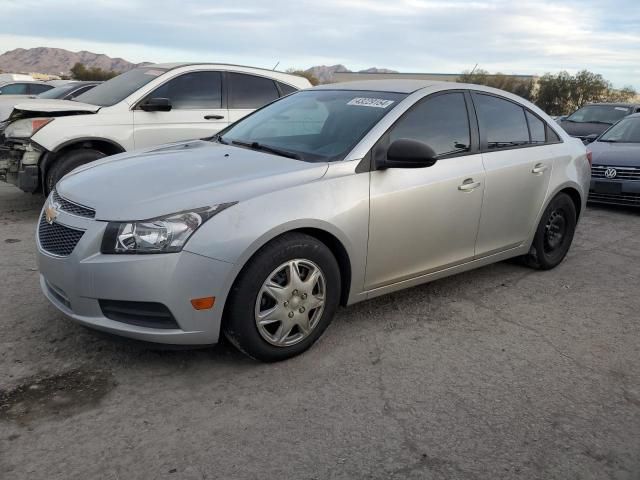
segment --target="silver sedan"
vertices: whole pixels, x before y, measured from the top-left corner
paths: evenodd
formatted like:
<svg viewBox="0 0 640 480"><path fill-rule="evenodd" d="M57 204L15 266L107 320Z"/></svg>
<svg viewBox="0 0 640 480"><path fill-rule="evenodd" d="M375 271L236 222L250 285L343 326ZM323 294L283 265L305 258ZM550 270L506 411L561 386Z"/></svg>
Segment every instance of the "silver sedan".
<svg viewBox="0 0 640 480"><path fill-rule="evenodd" d="M137 339L174 344L214 344L223 332L239 349L258 360L277 361L299 354L312 345L329 325L339 304L349 304L513 257L536 269L550 269L561 263L570 247L576 224L585 205L590 181L590 158L581 142L570 137L538 107L504 91L472 85L402 80L361 82L327 85L289 95L249 115L212 138L113 156L76 169L59 182L44 206L36 234L41 284L45 296L62 312L86 326Z"/></svg>

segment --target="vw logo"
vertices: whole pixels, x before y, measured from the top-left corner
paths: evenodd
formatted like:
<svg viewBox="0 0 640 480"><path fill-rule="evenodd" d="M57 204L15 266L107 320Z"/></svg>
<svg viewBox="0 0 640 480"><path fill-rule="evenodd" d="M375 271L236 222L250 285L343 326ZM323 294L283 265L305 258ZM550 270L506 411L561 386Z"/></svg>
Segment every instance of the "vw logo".
<svg viewBox="0 0 640 480"><path fill-rule="evenodd" d="M610 167L606 169L604 173L604 176L609 179L613 179L617 176L617 172L615 168L612 168Z"/></svg>
<svg viewBox="0 0 640 480"><path fill-rule="evenodd" d="M54 201L50 201L46 208L45 209L45 220L46 220L48 224L53 224L55 219L58 215L58 209L60 208L60 204Z"/></svg>

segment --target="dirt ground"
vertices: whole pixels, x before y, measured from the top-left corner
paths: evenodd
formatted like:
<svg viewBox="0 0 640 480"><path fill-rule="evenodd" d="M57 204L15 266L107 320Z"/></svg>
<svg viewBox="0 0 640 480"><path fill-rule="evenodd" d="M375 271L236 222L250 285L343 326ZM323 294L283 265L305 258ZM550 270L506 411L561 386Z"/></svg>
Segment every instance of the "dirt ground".
<svg viewBox="0 0 640 480"><path fill-rule="evenodd" d="M367 478L376 479L640 479L640 213L625 209L589 208L584 215L567 261L551 272L536 272L511 263L501 263L343 309L318 344L300 358L269 366L248 360L225 344L206 349L168 351L95 333L77 325L57 312L40 293L35 258L34 231L42 200L0 182L0 477L8 479L285 479Z"/></svg>

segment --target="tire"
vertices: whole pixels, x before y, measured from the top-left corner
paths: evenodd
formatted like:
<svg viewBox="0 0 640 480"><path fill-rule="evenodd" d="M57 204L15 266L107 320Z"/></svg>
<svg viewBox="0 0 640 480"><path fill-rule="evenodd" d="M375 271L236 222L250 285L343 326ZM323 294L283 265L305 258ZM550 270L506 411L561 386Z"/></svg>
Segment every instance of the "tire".
<svg viewBox="0 0 640 480"><path fill-rule="evenodd" d="M563 261L571 245L574 235L577 221L576 208L571 198L566 194L560 193L549 203L542 216L539 224L529 253L522 258L525 264L530 267L541 270L548 270L554 268Z"/></svg>
<svg viewBox="0 0 640 480"><path fill-rule="evenodd" d="M54 163L47 171L45 179L45 194L48 195L60 179L61 179L68 173L80 166L104 157L107 155L97 150L91 149L75 149L64 154L54 162Z"/></svg>
<svg viewBox="0 0 640 480"><path fill-rule="evenodd" d="M319 338L330 323L339 303L341 288L341 278L338 263L327 246L312 236L296 232L282 235L260 249L247 263L234 283L225 306L222 329L228 340L241 351L254 359L266 362L281 361L300 354L306 350Z"/></svg>

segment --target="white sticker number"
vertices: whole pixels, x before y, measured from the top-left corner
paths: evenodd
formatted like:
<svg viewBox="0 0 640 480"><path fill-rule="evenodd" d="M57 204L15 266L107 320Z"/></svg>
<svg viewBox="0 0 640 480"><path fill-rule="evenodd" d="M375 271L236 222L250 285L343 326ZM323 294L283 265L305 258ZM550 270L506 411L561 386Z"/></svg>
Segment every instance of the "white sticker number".
<svg viewBox="0 0 640 480"><path fill-rule="evenodd" d="M359 98L354 98L347 103L347 105L360 106L380 108L386 108L395 102L393 100L389 100L372 98L358 97Z"/></svg>

